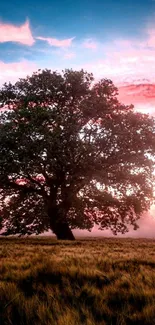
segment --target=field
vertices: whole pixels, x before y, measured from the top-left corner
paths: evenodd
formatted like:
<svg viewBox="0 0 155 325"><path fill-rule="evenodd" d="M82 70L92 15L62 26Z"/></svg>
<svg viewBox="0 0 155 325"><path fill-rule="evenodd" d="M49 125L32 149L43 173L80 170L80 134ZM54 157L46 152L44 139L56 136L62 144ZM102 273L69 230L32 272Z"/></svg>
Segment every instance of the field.
<svg viewBox="0 0 155 325"><path fill-rule="evenodd" d="M142 324L155 324L155 240L137 239L79 239L74 242L58 242L53 238L35 238L15 239L11 238L7 239L0 238L0 325L40 325L80 325L107 324L111 325L115 324L119 325Z"/></svg>

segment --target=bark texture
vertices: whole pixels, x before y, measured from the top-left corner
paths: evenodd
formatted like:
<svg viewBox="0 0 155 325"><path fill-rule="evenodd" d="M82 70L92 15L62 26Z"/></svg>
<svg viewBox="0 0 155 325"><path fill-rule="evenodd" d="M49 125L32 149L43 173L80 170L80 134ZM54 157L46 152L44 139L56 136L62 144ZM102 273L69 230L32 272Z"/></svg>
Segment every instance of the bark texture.
<svg viewBox="0 0 155 325"><path fill-rule="evenodd" d="M60 216L60 215L56 209L50 209L48 214L49 214L50 221L50 225L51 229L55 235L56 235L57 239L62 240L75 240L75 238L73 234L71 229L70 229L69 225L64 216Z"/></svg>

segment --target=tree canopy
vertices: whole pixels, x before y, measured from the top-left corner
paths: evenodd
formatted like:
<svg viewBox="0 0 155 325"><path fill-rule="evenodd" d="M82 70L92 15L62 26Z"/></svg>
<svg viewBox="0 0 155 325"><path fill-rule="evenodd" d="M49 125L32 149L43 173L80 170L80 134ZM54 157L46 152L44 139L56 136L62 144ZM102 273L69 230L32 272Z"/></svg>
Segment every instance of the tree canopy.
<svg viewBox="0 0 155 325"><path fill-rule="evenodd" d="M0 194L1 198L0 213L0 228L5 235L16 234L38 234L51 229L59 239L75 239L71 230L76 228L91 230L95 224L101 229L109 228L116 234L120 232L125 233L130 225L137 230L137 221L144 211L148 210L153 201L153 196L155 141L155 126L154 119L145 114L136 112L132 105L127 106L120 103L117 96L118 92L111 80L105 79L95 82L93 75L83 71L66 70L61 73L44 70L39 70L32 75L18 81L14 84L9 83L4 84L0 90L0 103L1 107L0 122Z"/></svg>

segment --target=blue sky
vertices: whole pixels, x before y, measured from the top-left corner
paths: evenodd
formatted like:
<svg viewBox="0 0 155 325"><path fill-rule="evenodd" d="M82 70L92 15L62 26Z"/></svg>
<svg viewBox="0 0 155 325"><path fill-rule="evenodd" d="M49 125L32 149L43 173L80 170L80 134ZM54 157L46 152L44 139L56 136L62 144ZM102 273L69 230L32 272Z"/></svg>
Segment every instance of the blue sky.
<svg viewBox="0 0 155 325"><path fill-rule="evenodd" d="M137 106L145 102L145 83L151 83L154 87L155 68L155 0L110 0L106 1L102 0L80 0L76 2L71 0L41 1L28 0L24 2L17 0L11 1L1 1L0 6L0 84L7 80L15 81L20 77L31 73L39 68L51 68L52 70L68 68L78 69L83 68L94 73L96 78L107 77L112 79L120 88L120 93L124 101L130 102L131 98L130 93L135 92L134 100ZM139 79L140 92L141 96L137 99L135 84L137 85ZM151 108L155 106L155 100L150 99ZM124 88L130 86L130 89Z"/></svg>
<svg viewBox="0 0 155 325"><path fill-rule="evenodd" d="M136 33L138 33L139 25L144 24L151 15L155 8L155 2L151 0L139 0L135 1L131 0L110 0L106 1L102 0L81 0L77 1L69 0L59 0L55 1L49 0L41 1L29 0L25 1L15 0L13 1L2 1L0 5L0 16L2 20L16 24L22 24L25 19L29 18L34 32L44 32L51 37L51 33L53 33L57 36L71 36L72 33L78 37L89 36L95 36L103 39L104 37L103 33L105 33L107 37L109 33L120 33L124 35L135 35L135 28L137 29Z"/></svg>

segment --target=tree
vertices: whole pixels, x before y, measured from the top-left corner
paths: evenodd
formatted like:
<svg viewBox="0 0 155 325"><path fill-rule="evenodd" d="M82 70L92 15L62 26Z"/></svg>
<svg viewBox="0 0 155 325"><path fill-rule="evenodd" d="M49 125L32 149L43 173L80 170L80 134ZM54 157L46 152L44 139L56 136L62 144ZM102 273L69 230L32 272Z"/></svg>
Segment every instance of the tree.
<svg viewBox="0 0 155 325"><path fill-rule="evenodd" d="M134 111L133 106L126 106L120 103L117 98L118 90L109 79L103 79L95 83L93 75L82 71L65 70L61 74L47 70L39 70L31 76L20 80L14 84L4 84L0 91L0 101L2 109L0 116L0 184L1 208L0 227L4 235L17 234L38 234L51 229L58 239L75 239L71 229L79 228L91 230L96 223L101 229L109 228L116 234L120 232L125 233L130 225L137 229L137 221L143 212L148 210L153 200L153 185L154 177L153 173L155 149L155 128L154 119L146 115Z"/></svg>

